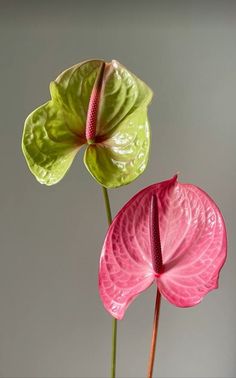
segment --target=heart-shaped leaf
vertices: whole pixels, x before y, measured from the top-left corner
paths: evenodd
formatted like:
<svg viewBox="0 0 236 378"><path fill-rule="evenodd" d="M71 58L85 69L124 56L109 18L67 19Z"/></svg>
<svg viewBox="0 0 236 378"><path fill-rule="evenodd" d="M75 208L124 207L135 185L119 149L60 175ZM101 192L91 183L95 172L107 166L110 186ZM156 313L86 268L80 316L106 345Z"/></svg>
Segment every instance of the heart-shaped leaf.
<svg viewBox="0 0 236 378"><path fill-rule="evenodd" d="M177 183L176 175L173 179L147 187L136 195L122 208L113 221L106 236L100 261L99 282L100 295L105 307L114 317L121 319L129 305L139 293L149 287L155 280L163 297L173 304L180 307L187 307L197 305L207 293L218 286L219 272L226 258L226 232L223 218L218 208L212 199L203 191L194 185ZM153 195L158 198L159 228L163 266L163 271L160 275L155 272L152 253L152 242L150 238L150 208Z"/></svg>
<svg viewBox="0 0 236 378"><path fill-rule="evenodd" d="M31 171L41 183L51 185L60 181L70 166L76 154L83 144L88 144L84 158L85 165L94 178L103 186L111 188L127 184L137 178L145 169L148 159L150 139L149 128L147 117L147 106L152 98L152 93L148 86L116 61L106 63L100 60L93 60L76 65L65 71L54 81L50 84L51 100L34 111L27 119L25 123L22 145L24 154Z"/></svg>

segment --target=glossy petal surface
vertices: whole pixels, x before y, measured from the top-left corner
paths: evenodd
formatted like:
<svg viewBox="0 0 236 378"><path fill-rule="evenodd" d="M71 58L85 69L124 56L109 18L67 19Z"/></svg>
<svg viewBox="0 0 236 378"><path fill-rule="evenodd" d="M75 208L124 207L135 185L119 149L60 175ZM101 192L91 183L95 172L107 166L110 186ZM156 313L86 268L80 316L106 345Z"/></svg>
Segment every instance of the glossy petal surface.
<svg viewBox="0 0 236 378"><path fill-rule="evenodd" d="M53 102L61 109L63 109L65 116L68 121L69 127L78 135L85 136L85 128L90 97L95 82L102 62L101 60L93 60L89 61L86 61L72 67L61 73L55 81L51 83L50 88Z"/></svg>
<svg viewBox="0 0 236 378"><path fill-rule="evenodd" d="M85 164L92 175L101 185L109 188L113 188L128 184L137 178L145 169L148 161L150 140L149 126L145 112L142 109L127 117L118 127L110 139L99 144L88 146L85 153L84 160Z"/></svg>
<svg viewBox="0 0 236 378"><path fill-rule="evenodd" d="M27 162L30 169L40 183L50 185L57 183L63 177L70 166L76 154L83 142L80 137L77 136L67 128L64 118L64 113L58 110L49 102L34 111L26 120L22 144L22 148Z"/></svg>
<svg viewBox="0 0 236 378"><path fill-rule="evenodd" d="M150 134L147 116L147 107L151 100L152 96L152 92L148 86L115 60L108 64L107 62L104 74L104 80L101 92L97 123L96 144L88 147L84 157L84 161L86 166L92 175L99 183L108 188L113 188L128 184L138 177L145 169L148 161L150 141Z"/></svg>
<svg viewBox="0 0 236 378"><path fill-rule="evenodd" d="M41 183L51 185L60 181L70 166L79 148L83 144L89 143L84 159L85 165L94 178L102 185L111 188L127 184L135 179L142 173L146 166L148 158L150 139L147 115L147 106L151 100L152 92L148 86L115 60L107 64L101 60L90 60L74 66L61 73L56 80L50 84L51 100L30 114L25 123L22 143L23 151L29 167L32 172ZM99 84L97 88L96 84L99 77ZM86 123L89 128L86 132Z"/></svg>
<svg viewBox="0 0 236 378"><path fill-rule="evenodd" d="M136 111L141 111L147 118L147 107L152 98L152 91L147 85L118 62L113 59L111 62L106 64L103 80L103 85L101 91L101 98L99 106L97 125L97 135L106 137L107 140L119 127L121 128L120 133L124 128L124 124L128 124L133 121L138 128L139 122L137 117L133 118L129 116L134 115ZM127 133L132 134L132 130L128 130Z"/></svg>
<svg viewBox="0 0 236 378"><path fill-rule="evenodd" d="M162 295L170 302L177 306L182 307L195 306L211 290L217 288L219 272L226 258L226 231L222 216L214 201L203 191L194 185L178 183L176 176L173 179L147 187L131 199L121 210L115 218L108 231L104 244L100 262L99 281L99 287L100 295L106 309L116 318L121 319L130 303L140 292L144 290L155 280ZM154 193L158 200L160 234L164 271L159 277L155 277L150 248L149 223L149 211L151 198Z"/></svg>
<svg viewBox="0 0 236 378"><path fill-rule="evenodd" d="M22 145L23 150L26 160L31 171L41 183L48 185L54 184L61 180L70 166L80 146L86 142L85 137L85 125L88 105L92 89L101 61L89 61L72 67L61 74L55 81L50 84L50 89L52 100L43 105L30 114L26 120L23 134Z"/></svg>

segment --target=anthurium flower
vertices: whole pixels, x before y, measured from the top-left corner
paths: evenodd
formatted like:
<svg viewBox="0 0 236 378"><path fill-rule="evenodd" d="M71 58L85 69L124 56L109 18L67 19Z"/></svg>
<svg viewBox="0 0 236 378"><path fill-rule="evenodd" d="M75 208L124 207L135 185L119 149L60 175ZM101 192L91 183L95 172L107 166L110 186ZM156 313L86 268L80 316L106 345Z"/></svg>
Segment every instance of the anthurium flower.
<svg viewBox="0 0 236 378"><path fill-rule="evenodd" d="M117 319L122 319L129 304L155 281L162 296L174 305L181 307L193 306L199 303L208 292L218 287L219 272L225 260L227 244L226 237L226 231L223 218L216 204L202 189L190 184L182 184L177 181L176 175L172 179L149 186L138 193L123 207L114 219L108 231L106 236L100 261L99 278L99 289L101 298L106 309Z"/></svg>
<svg viewBox="0 0 236 378"><path fill-rule="evenodd" d="M29 115L25 122L22 145L24 155L31 171L41 183L48 185L54 184L61 180L71 165L74 158L83 145L87 145L84 156L84 162L91 175L102 185L109 188L118 187L129 183L138 177L145 169L148 158L150 139L149 126L147 116L147 107L152 97L152 92L148 86L115 60L108 63L101 60L89 60L68 69L58 76L50 85L51 100L34 111Z"/></svg>

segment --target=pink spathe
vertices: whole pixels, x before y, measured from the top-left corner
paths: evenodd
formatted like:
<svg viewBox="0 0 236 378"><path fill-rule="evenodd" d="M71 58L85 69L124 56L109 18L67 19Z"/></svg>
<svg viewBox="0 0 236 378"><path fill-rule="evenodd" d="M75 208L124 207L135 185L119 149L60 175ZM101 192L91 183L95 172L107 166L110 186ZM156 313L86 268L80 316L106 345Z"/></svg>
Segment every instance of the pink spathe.
<svg viewBox="0 0 236 378"><path fill-rule="evenodd" d="M208 292L218 287L219 272L226 259L227 242L225 224L221 213L214 201L201 189L191 184L182 184L177 181L176 175L172 179L149 186L138 193L123 207L114 219L107 233L100 260L99 279L99 292L104 305L108 312L117 319L122 319L127 308L137 295L146 289L155 281L162 296L171 303L179 307L189 307L198 304ZM154 196L157 200L159 230L163 268L161 274L156 274L153 264L153 242L150 230L151 224L150 210Z"/></svg>

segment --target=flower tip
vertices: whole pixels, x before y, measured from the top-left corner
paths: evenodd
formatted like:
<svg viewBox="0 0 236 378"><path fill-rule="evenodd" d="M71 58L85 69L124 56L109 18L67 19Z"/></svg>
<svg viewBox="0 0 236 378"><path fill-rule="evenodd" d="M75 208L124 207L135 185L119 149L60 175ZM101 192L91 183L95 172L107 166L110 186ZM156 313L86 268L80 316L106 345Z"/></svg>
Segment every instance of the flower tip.
<svg viewBox="0 0 236 378"><path fill-rule="evenodd" d="M178 178L180 174L180 171L177 171L175 175L174 174L173 179L176 183L178 180Z"/></svg>
<svg viewBox="0 0 236 378"><path fill-rule="evenodd" d="M118 61L114 59L113 58L111 62L114 68L118 68Z"/></svg>

